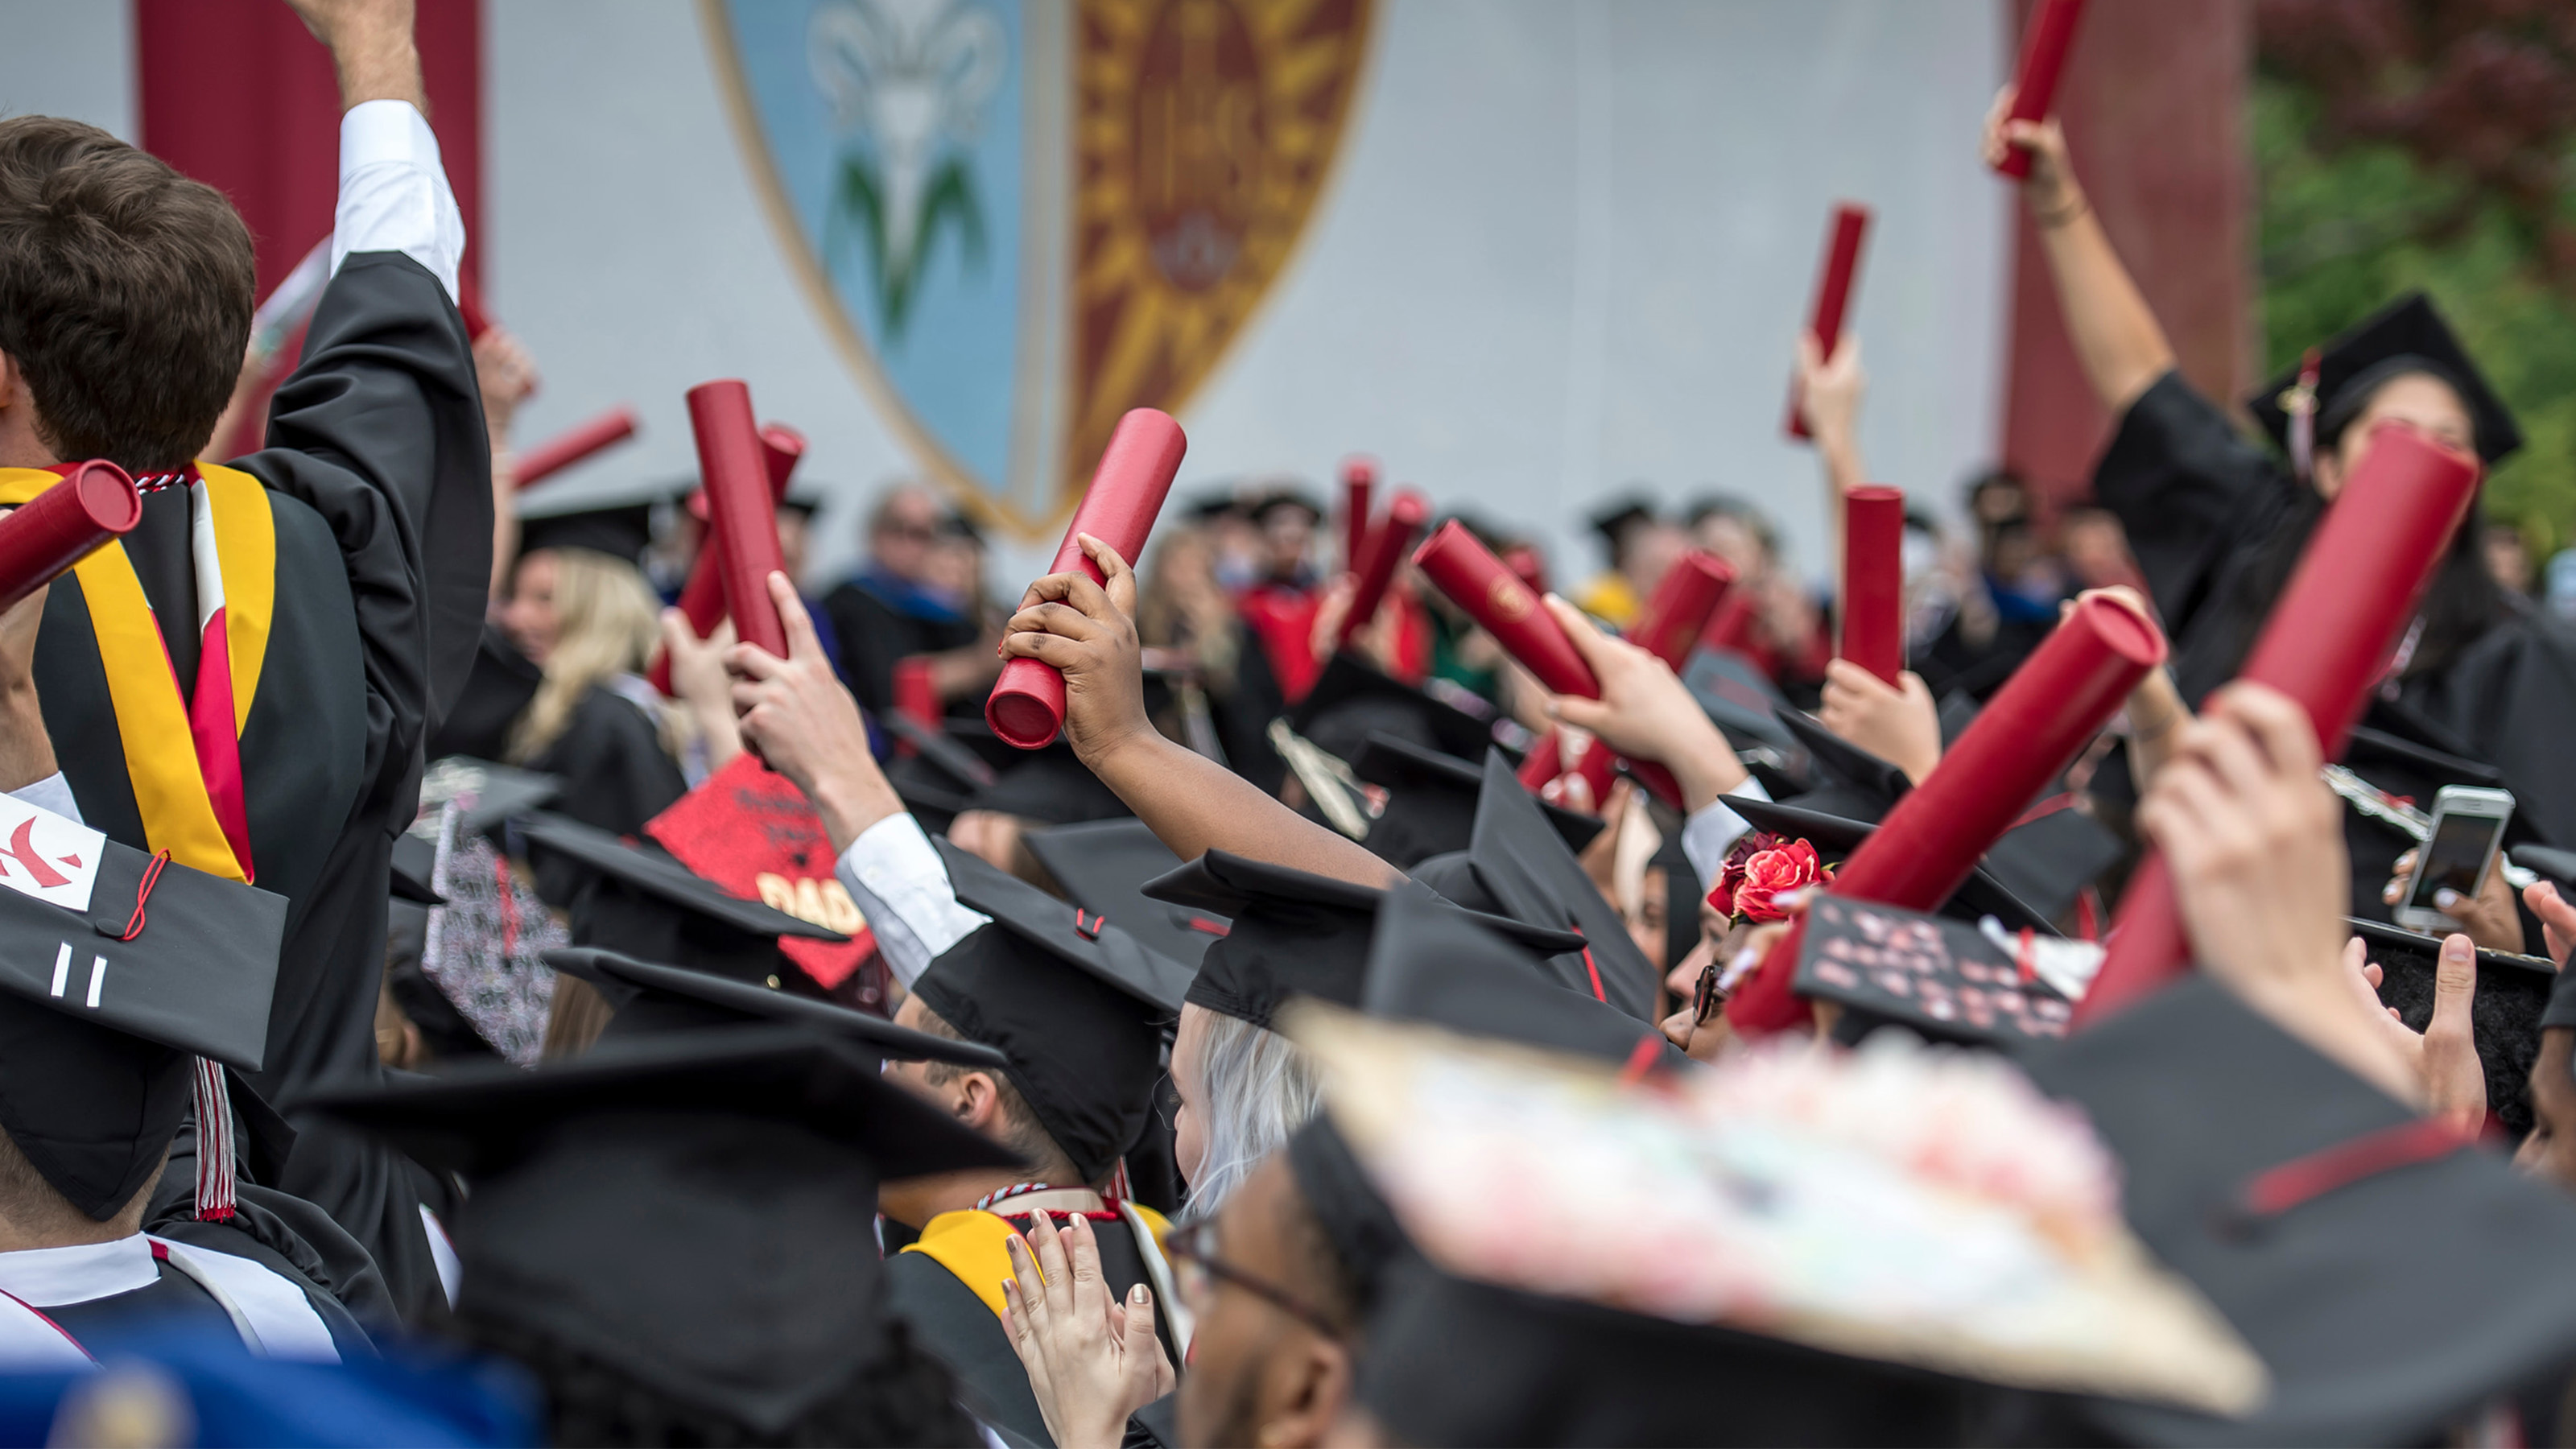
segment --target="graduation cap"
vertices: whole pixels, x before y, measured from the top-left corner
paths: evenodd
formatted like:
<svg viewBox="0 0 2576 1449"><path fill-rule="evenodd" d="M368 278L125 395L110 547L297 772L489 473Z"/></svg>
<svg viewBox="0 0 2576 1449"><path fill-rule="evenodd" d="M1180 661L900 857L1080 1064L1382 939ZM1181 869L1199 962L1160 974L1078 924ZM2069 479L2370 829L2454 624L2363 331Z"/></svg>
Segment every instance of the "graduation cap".
<svg viewBox="0 0 2576 1449"><path fill-rule="evenodd" d="M1572 931L1585 939L1579 952L1558 958L1555 969L1562 984L1583 991L1643 1022L1657 1018L1662 977L1637 947L1618 908L1602 895L1581 863L1497 751L1487 751L1469 855L1473 874L1503 916L1530 926Z"/></svg>
<svg viewBox="0 0 2576 1449"><path fill-rule="evenodd" d="M432 841L407 832L396 838L392 850L390 881L390 894L394 900L429 906L446 904L445 897L434 888L433 880L437 848Z"/></svg>
<svg viewBox="0 0 2576 1449"><path fill-rule="evenodd" d="M561 778L458 754L434 760L425 771L420 794L424 808L442 805L453 799L467 799L460 823L460 834L486 834L510 819L542 808L560 793Z"/></svg>
<svg viewBox="0 0 2576 1449"><path fill-rule="evenodd" d="M520 556L543 549L584 548L635 564L652 542L656 511L672 504L698 487L694 476L629 482L609 487L571 482L533 489L514 500L520 526Z"/></svg>
<svg viewBox="0 0 2576 1449"><path fill-rule="evenodd" d="M886 1338L883 1272L872 1224L880 1179L1019 1164L1017 1157L882 1077L875 1053L804 1030L746 1026L602 1044L579 1059L538 1068L461 1071L433 1081L311 1097L306 1108L386 1139L429 1168L466 1173L474 1188L451 1227L463 1270L459 1314L523 1329L604 1363L675 1398L774 1436L872 1362Z"/></svg>
<svg viewBox="0 0 2576 1449"><path fill-rule="evenodd" d="M2317 383L2318 445L2323 448L2355 415L2380 382L2407 372L2429 372L2452 387L2473 419L2478 454L2490 467L2518 449L2524 440L2511 414L2424 293L2414 291L2335 337L2319 350ZM2299 384L2300 366L2292 366L2247 400L2247 405L2276 444L2289 451L2289 414L2285 405Z"/></svg>
<svg viewBox="0 0 2576 1449"><path fill-rule="evenodd" d="M593 984L616 1013L600 1037L606 1040L748 1025L800 1026L846 1040L886 1058L946 1062L964 1066L996 1068L1007 1065L1007 1057L992 1047L910 1030L878 1016L834 1004L712 974L637 960L611 952L578 947L550 949L541 955L548 966Z"/></svg>
<svg viewBox="0 0 2576 1449"><path fill-rule="evenodd" d="M1622 547L1625 535L1636 526L1653 522L1657 515L1653 500L1634 492L1620 496L1587 515L1587 525L1600 536L1615 556Z"/></svg>
<svg viewBox="0 0 2576 1449"><path fill-rule="evenodd" d="M1319 521L1326 516L1326 511L1320 502L1302 486L1294 483L1274 483L1264 485L1241 500L1240 507L1247 516L1257 522L1265 520L1268 514L1280 508L1291 507L1303 510Z"/></svg>
<svg viewBox="0 0 2576 1449"><path fill-rule="evenodd" d="M1755 743L1784 753L1796 749L1796 738L1782 724L1777 712L1787 705L1770 678L1744 656L1731 650L1700 648L1685 661L1682 682L1702 708L1738 748Z"/></svg>
<svg viewBox="0 0 2576 1449"><path fill-rule="evenodd" d="M1323 1235L1356 1301L1351 1306L1364 1319L1374 1310L1388 1267L1413 1251L1399 1220L1361 1167L1327 1113L1317 1113L1289 1137L1282 1153L1299 1193Z"/></svg>
<svg viewBox="0 0 2576 1449"><path fill-rule="evenodd" d="M2157 1258L2195 1284L2272 1370L2272 1394L2245 1419L2223 1420L2136 1405L2097 1403L2089 1412L2117 1440L2158 1443L2424 1443L2500 1394L2561 1374L2576 1349L2576 1205L2559 1190L2518 1177L2502 1156L2456 1139L2245 1006L2217 981L2194 974L2027 1061L2038 1086L2081 1107L2122 1165L2124 1217Z"/></svg>
<svg viewBox="0 0 2576 1449"><path fill-rule="evenodd" d="M1822 813L1875 821L1913 786L1903 769L1832 733L1813 717L1785 705L1777 709L1775 717L1809 759L1816 781L1815 787L1792 802Z"/></svg>
<svg viewBox="0 0 2576 1449"><path fill-rule="evenodd" d="M1363 844L1398 869L1408 871L1426 857L1468 849L1484 773L1475 763L1372 730L1351 765L1358 778L1385 787L1389 796ZM1572 850L1580 853L1605 827L1600 819L1541 802L1541 809Z"/></svg>
<svg viewBox="0 0 2576 1449"><path fill-rule="evenodd" d="M1187 989L1186 1002L1271 1030L1278 1007L1302 994L1355 1009L1361 1001L1383 890L1211 849L1200 858L1144 885L1147 898L1223 915L1232 921L1230 933L1210 945ZM1477 918L1505 937L1551 954L1581 950L1585 942L1571 934L1480 914Z"/></svg>
<svg viewBox="0 0 2576 1449"><path fill-rule="evenodd" d="M1808 840L1830 863L1844 859L1877 828L1876 824L1812 811L1800 806L1729 796L1724 804L1755 828L1786 838ZM1972 922L1991 914L2008 930L2031 929L2044 935L2060 935L2051 918L2024 902L1981 864L1940 909L1938 914Z"/></svg>
<svg viewBox="0 0 2576 1449"><path fill-rule="evenodd" d="M781 935L840 943L848 937L755 901L732 896L656 847L630 846L608 832L541 811L530 816L523 830L541 874L560 872L572 881L569 909L573 941L643 960L669 962L751 981L783 976L788 966L776 943Z"/></svg>
<svg viewBox="0 0 2576 1449"><path fill-rule="evenodd" d="M2560 974L2547 958L2480 949L2476 953L2477 982L2471 1011L2473 1038L2484 1075L2490 1111L2517 1140L2531 1129L2534 1118L2529 1096L2530 1069L2539 1052L2541 1028L2551 1024L2550 1007ZM2413 1030L2422 1032L2431 1020L2441 938L2377 921L2355 918L2346 923L2367 945L2368 959L2383 968L2379 996Z"/></svg>
<svg viewBox="0 0 2576 1449"><path fill-rule="evenodd" d="M1345 761L1353 760L1371 734L1381 734L1430 750L1458 757L1479 758L1492 742L1492 726L1418 688L1394 679L1347 650L1329 660L1314 686L1287 716L1290 728L1328 754Z"/></svg>
<svg viewBox="0 0 2576 1449"><path fill-rule="evenodd" d="M1180 868L1181 862L1142 821L1132 817L1068 825L1023 834L1022 841L1074 904L1093 915L1107 917L1149 947L1195 971L1210 944L1228 933L1229 920L1213 912L1146 898L1143 885Z"/></svg>
<svg viewBox="0 0 2576 1449"><path fill-rule="evenodd" d="M282 897L137 851L63 817L12 801L19 823L0 890L0 1125L47 1182L94 1220L108 1221L157 1174L191 1101L198 1057L253 1072L263 1065L287 902Z"/></svg>
<svg viewBox="0 0 2576 1449"><path fill-rule="evenodd" d="M1161 1068L1162 1026L1178 1012L1191 975L1188 968L1147 948L1122 929L1045 893L942 840L938 844L958 903L992 918L932 961L912 989L926 1007L964 1038L999 1049L1010 1062L1004 1071L1086 1183L1100 1181L1143 1131Z"/></svg>
<svg viewBox="0 0 2576 1449"><path fill-rule="evenodd" d="M1359 1004L1371 1016L1428 1023L1459 1032L1596 1057L1617 1065L1640 1057L1678 1067L1689 1062L1662 1035L1659 1028L1559 982L1545 953L1508 939L1417 883L1403 882L1389 889L1381 905Z"/></svg>
<svg viewBox="0 0 2576 1449"><path fill-rule="evenodd" d="M991 781L970 793L965 809L994 811L1051 825L1065 825L1132 815L1124 802L1083 763L1061 736L1057 741L998 770Z"/></svg>

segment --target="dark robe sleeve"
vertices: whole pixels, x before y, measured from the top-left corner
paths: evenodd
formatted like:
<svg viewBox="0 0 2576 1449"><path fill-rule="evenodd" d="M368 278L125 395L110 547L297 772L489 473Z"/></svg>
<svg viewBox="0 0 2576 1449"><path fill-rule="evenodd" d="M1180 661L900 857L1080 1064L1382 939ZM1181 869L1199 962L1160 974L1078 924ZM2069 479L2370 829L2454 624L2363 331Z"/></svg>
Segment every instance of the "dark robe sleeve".
<svg viewBox="0 0 2576 1449"><path fill-rule="evenodd" d="M2576 756L2566 745L2571 722L2576 720L2576 628L2543 613L2495 626L2431 678L2409 684L2410 697L2421 689L2419 708L2471 744L2475 757L2495 766L2516 796L2517 810L2551 846L2576 847Z"/></svg>
<svg viewBox="0 0 2576 1449"><path fill-rule="evenodd" d="M1052 1449L1053 1443L1028 1381L1027 1372L1000 1321L978 1296L937 1260L923 1253L897 1253L886 1261L889 1310L907 1322L923 1350L944 1363L957 1378L961 1399L974 1416L1029 1442Z"/></svg>
<svg viewBox="0 0 2576 1449"><path fill-rule="evenodd" d="M833 627L839 647L840 672L863 707L874 714L893 707L892 671L896 660L915 651L913 632L906 621L855 584L844 583L827 594L821 604Z"/></svg>
<svg viewBox="0 0 2576 1449"><path fill-rule="evenodd" d="M415 755L429 727L462 692L482 632L491 560L490 456L469 344L459 315L434 276L399 252L350 255L318 301L301 364L274 396L265 448L235 462L271 488L313 507L338 541L352 593L362 643L369 719L365 809L395 830L409 824L409 800L416 796Z"/></svg>
<svg viewBox="0 0 2576 1449"><path fill-rule="evenodd" d="M2223 413L2187 385L2178 371L2166 373L2132 404L2094 472L2094 500L2118 517L2169 634L2178 637L2190 626L2231 556L2262 541L2248 531L2250 522L2281 506L2287 491L2279 468L2240 436Z"/></svg>

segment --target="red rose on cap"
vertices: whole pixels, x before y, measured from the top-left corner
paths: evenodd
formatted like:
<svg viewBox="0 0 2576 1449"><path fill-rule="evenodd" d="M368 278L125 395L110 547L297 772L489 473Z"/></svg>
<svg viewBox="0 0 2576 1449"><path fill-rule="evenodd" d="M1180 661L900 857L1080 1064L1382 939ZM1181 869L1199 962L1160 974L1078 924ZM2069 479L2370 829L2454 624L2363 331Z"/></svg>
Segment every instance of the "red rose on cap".
<svg viewBox="0 0 2576 1449"><path fill-rule="evenodd" d="M1755 922L1770 922L1788 919L1790 913L1775 902L1779 895L1833 879L1812 844L1801 839L1756 850L1745 862L1743 878L1731 888L1733 916Z"/></svg>

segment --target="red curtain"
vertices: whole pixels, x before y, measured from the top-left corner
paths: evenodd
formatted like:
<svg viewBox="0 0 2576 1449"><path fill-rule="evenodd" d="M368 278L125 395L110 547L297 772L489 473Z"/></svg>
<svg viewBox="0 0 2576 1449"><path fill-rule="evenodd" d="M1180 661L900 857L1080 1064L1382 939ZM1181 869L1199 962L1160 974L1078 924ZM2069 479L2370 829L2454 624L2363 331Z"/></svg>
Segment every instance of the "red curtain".
<svg viewBox="0 0 2576 1449"><path fill-rule="evenodd" d="M328 53L279 0L134 0L142 145L184 172L224 191L243 215L257 243L260 295L264 297L331 228L336 191L338 91ZM480 0L420 0L416 28L433 123L467 229L466 275L476 276L480 214Z"/></svg>

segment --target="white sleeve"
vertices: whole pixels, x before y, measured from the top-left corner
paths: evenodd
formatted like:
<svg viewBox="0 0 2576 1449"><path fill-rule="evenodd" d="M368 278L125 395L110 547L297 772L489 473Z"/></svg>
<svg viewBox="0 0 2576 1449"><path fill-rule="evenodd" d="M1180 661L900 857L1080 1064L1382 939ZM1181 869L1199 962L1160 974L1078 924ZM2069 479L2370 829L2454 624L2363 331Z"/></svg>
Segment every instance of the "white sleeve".
<svg viewBox="0 0 2576 1449"><path fill-rule="evenodd" d="M8 793L22 802L82 824L86 823L64 773L58 772Z"/></svg>
<svg viewBox="0 0 2576 1449"><path fill-rule="evenodd" d="M958 903L942 860L912 815L899 812L868 828L841 856L835 873L867 921L895 978L909 989L933 960L990 919Z"/></svg>
<svg viewBox="0 0 2576 1449"><path fill-rule="evenodd" d="M341 120L339 186L330 262L333 275L353 252L398 251L409 255L436 276L454 300L458 295L458 276L466 240L461 214L442 167L437 139L422 114L408 102L388 99L363 102L347 111Z"/></svg>
<svg viewBox="0 0 2576 1449"><path fill-rule="evenodd" d="M1748 823L1725 805L1725 795L1686 818L1681 843L1704 892L1715 887L1727 854L1736 841L1750 828ZM1728 794L1767 802L1770 798L1760 780L1748 775L1744 783Z"/></svg>

